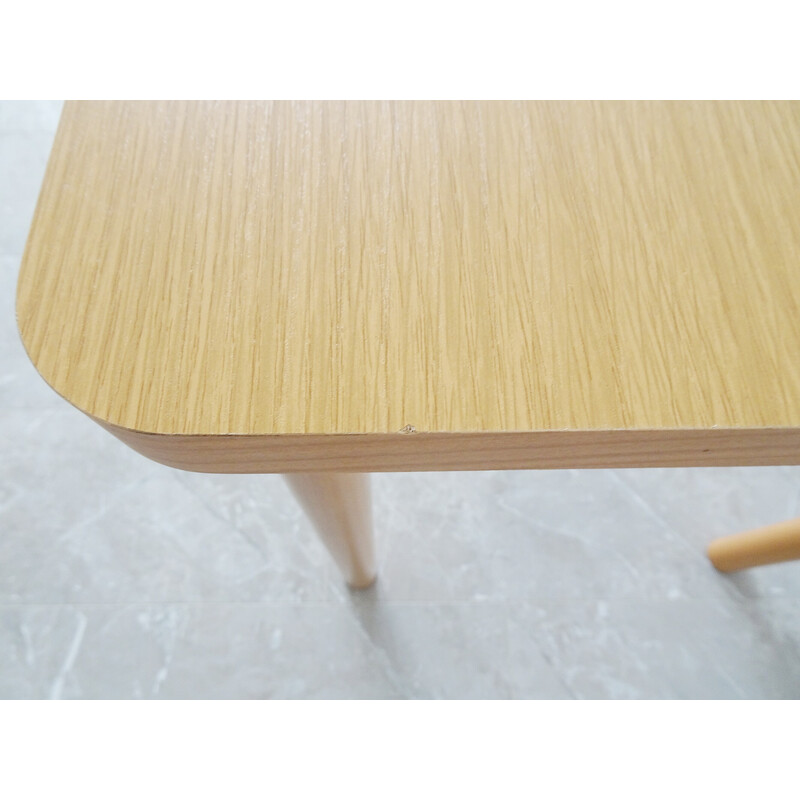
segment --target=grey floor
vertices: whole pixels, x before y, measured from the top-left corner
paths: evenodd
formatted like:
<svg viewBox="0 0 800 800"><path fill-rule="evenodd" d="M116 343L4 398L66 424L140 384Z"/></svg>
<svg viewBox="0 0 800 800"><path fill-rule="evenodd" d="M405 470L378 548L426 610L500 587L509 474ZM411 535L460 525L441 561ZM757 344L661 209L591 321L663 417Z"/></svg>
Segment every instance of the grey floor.
<svg viewBox="0 0 800 800"><path fill-rule="evenodd" d="M800 561L723 578L706 563L703 546L716 535L800 514L800 468L555 471L377 475L373 480L381 577L374 589L356 594L347 591L280 478L273 476L208 476L172 471L133 453L55 395L37 375L19 344L14 317L15 282L24 243L59 113L59 104L0 104L0 698L800 698Z"/></svg>

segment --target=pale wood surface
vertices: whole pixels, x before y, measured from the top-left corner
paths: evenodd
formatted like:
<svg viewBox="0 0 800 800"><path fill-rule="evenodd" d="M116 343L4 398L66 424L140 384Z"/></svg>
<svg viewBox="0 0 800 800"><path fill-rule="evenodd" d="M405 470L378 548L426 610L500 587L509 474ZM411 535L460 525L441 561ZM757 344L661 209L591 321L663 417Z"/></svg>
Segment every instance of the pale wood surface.
<svg viewBox="0 0 800 800"><path fill-rule="evenodd" d="M18 317L23 340L39 371L58 392L133 445L165 433L158 445L178 467L196 447L229 462L241 446L278 471L284 437L301 437L323 457L345 441L327 434L362 434L405 461L403 468L460 468L457 456L440 459L429 438L447 435L451 451L464 444L465 466L541 466L539 440L552 450L581 443L572 465L603 465L602 441L615 463L692 463L798 463L800 457L800 103L67 103L25 253L18 291ZM327 468L344 468L348 451L340 449Z"/></svg>
<svg viewBox="0 0 800 800"><path fill-rule="evenodd" d="M800 430L769 429L757 430L715 429L707 430L553 431L490 433L346 434L325 435L309 434L269 436L173 436L139 433L101 423L137 451L160 463L192 471L218 473L270 473L346 471L355 472L397 472L423 470L461 470L700 466L757 466L797 464L800 459Z"/></svg>
<svg viewBox="0 0 800 800"><path fill-rule="evenodd" d="M374 582L377 574L374 547L370 479L366 474L332 474L299 473L284 476L292 492L313 523L323 542L341 570L348 584L354 588L366 588Z"/></svg>

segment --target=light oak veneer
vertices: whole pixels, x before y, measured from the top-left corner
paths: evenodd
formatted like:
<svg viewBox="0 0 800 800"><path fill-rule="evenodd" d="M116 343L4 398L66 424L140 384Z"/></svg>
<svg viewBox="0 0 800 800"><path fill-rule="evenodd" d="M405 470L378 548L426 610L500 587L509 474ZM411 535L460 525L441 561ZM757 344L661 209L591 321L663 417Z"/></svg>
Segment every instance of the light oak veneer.
<svg viewBox="0 0 800 800"><path fill-rule="evenodd" d="M215 472L274 472L800 463L800 103L714 102L693 103L403 102L182 103L95 102L65 104L18 280L17 314L22 337L34 364L56 391L140 452L174 466Z"/></svg>

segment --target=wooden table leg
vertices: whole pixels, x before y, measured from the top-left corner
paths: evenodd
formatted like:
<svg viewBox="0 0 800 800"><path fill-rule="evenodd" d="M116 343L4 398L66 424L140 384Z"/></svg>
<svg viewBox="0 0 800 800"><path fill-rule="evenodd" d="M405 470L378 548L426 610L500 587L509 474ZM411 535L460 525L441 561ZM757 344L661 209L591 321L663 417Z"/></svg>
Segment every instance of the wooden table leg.
<svg viewBox="0 0 800 800"><path fill-rule="evenodd" d="M713 565L722 572L730 572L750 567L792 560L800 558L800 517L792 520L713 540L708 548L708 555Z"/></svg>
<svg viewBox="0 0 800 800"><path fill-rule="evenodd" d="M348 584L354 588L367 588L376 579L369 474L323 473L294 473L283 475L292 492L311 520L321 538L341 569Z"/></svg>

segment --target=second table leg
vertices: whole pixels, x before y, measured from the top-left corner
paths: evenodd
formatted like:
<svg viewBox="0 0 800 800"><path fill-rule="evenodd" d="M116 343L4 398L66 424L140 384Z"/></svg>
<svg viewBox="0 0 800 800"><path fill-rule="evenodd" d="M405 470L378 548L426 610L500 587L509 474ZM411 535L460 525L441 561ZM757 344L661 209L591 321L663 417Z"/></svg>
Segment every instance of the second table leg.
<svg viewBox="0 0 800 800"><path fill-rule="evenodd" d="M708 555L713 565L722 572L730 572L751 567L782 562L790 560L800 559L800 517L753 530L727 536L715 540L708 546Z"/></svg>

